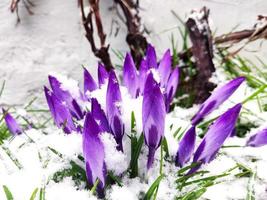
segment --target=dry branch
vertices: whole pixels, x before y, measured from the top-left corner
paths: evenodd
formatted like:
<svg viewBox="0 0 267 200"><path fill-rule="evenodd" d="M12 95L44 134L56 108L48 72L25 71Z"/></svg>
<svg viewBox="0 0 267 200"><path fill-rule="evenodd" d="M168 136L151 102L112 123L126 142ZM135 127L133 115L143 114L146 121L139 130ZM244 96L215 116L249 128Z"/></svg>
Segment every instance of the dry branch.
<svg viewBox="0 0 267 200"><path fill-rule="evenodd" d="M105 41L106 35L103 30L102 22L99 10L99 0L89 0L90 6L90 10L86 17L83 0L80 0L80 5L83 25L86 33L85 35L90 44L92 52L93 52L95 56L101 60L105 66L108 71L112 69L113 67L110 57L109 52L108 54L109 45L105 46ZM100 48L97 48L95 43L94 36L93 16L94 16L96 25L97 27L97 31L100 41Z"/></svg>

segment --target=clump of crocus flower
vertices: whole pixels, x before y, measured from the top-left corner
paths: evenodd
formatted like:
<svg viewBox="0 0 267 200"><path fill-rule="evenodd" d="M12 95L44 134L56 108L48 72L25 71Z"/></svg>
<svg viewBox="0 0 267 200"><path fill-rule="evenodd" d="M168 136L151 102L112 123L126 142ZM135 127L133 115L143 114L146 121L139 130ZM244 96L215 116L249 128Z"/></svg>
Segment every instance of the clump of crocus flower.
<svg viewBox="0 0 267 200"><path fill-rule="evenodd" d="M52 91L45 86L44 90L48 105L56 125L61 128L68 134L74 131L82 134L83 142L83 150L86 166L86 171L88 182L91 186L98 180L98 190L99 194L103 194L108 170L105 163L104 145L99 136L103 133L108 133L113 136L117 144L117 150L123 152L123 139L127 133L123 116L122 103L123 105L122 87L127 88L127 92L131 99L142 98L142 133L148 150L147 169L152 168L155 153L160 146L164 136L164 132L166 115L170 110L170 106L177 90L179 79L179 66L171 66L171 56L168 49L158 63L154 46L148 45L145 58L142 60L138 70L130 54L126 54L123 66L122 81L118 79L115 71L106 71L103 65L99 64L98 69L98 81L95 81L89 72L84 68L84 89L82 93L80 90L74 96L72 91L64 88L60 80L53 76L48 76ZM195 126L210 113L221 105L224 101L228 99L244 80L242 76L231 81L214 92L207 101L202 104L199 111L192 120L192 127L187 131L182 139L179 143L179 147L176 158L176 165L183 166L191 160L195 147L196 134ZM242 105L238 104L223 114L209 127L208 131L194 154L193 162L201 163L199 166L191 170L192 173L198 169L201 164L208 163L213 159L223 143L232 133ZM105 93L104 100L91 94L102 89ZM83 126L79 125L81 120L85 120Z"/></svg>

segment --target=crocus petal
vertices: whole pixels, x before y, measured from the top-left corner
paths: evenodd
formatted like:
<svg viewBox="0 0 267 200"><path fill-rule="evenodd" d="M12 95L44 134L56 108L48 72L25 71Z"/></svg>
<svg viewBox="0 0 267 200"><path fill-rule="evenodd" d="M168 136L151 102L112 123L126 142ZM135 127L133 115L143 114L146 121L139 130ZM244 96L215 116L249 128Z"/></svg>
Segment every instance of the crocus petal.
<svg viewBox="0 0 267 200"><path fill-rule="evenodd" d="M91 92L97 89L98 87L95 81L91 75L85 67L84 70L84 95L86 96L87 91L90 91Z"/></svg>
<svg viewBox="0 0 267 200"><path fill-rule="evenodd" d="M226 84L221 87L217 88L211 95L201 106L199 110L195 116L191 120L193 125L197 125L199 122L203 120L203 118L216 109L225 101L232 95L245 79L245 77L239 77L230 81Z"/></svg>
<svg viewBox="0 0 267 200"><path fill-rule="evenodd" d="M4 117L4 119L8 129L9 129L10 132L13 136L21 134L23 131L19 124L17 122L12 116L11 114L6 111L7 110L2 109Z"/></svg>
<svg viewBox="0 0 267 200"><path fill-rule="evenodd" d="M164 87L167 85L168 80L171 73L171 57L170 50L167 50L163 56L163 57L159 64L158 71L160 75L161 82L161 86Z"/></svg>
<svg viewBox="0 0 267 200"><path fill-rule="evenodd" d="M52 90L57 97L60 101L68 103L73 101L71 100L73 99L71 95L68 91L62 89L61 84L57 78L53 76L49 75L48 77L50 85L52 89Z"/></svg>
<svg viewBox="0 0 267 200"><path fill-rule="evenodd" d="M149 148L149 156L147 166L148 170L149 169L153 163L154 158L154 154L156 150L159 146L164 135L164 131L166 111L165 109L164 98L161 92L160 88L158 84L154 79L152 73L150 73L147 78L145 86L143 101L142 108L142 116L143 128L145 139L146 144Z"/></svg>
<svg viewBox="0 0 267 200"><path fill-rule="evenodd" d="M173 71L170 76L167 84L165 95L166 95L165 97L166 109L168 113L169 109L170 104L172 101L174 97L178 86L179 80L179 70L178 65Z"/></svg>
<svg viewBox="0 0 267 200"><path fill-rule="evenodd" d="M194 150L196 137L195 128L193 125L185 134L181 141L180 140L178 151L176 155L176 164L177 166L182 167L189 161L192 155Z"/></svg>
<svg viewBox="0 0 267 200"><path fill-rule="evenodd" d="M202 141L198 147L195 153L193 161L197 163L207 163L214 159L215 156L224 142L231 134L234 128L236 123L242 106L241 104L238 104L231 108L219 117L209 128ZM201 166L198 166L198 167L191 170L191 172L196 170Z"/></svg>
<svg viewBox="0 0 267 200"><path fill-rule="evenodd" d="M100 62L98 65L98 77L99 87L105 83L108 79L109 76L108 73L105 68Z"/></svg>
<svg viewBox="0 0 267 200"><path fill-rule="evenodd" d="M44 89L45 93L45 94L49 108L55 123L59 128L63 128L64 132L66 133L70 133L73 131L77 131L77 130L73 122L70 112L66 106L61 102L60 102L54 94L53 92L49 91L49 89L45 87Z"/></svg>
<svg viewBox="0 0 267 200"><path fill-rule="evenodd" d="M98 189L103 190L105 183L106 175L107 171L106 166L104 160L105 155L104 150L104 146L102 142L99 137L99 135L101 131L98 125L94 119L90 112L88 112L85 119L83 131L83 152L85 160L86 166L86 173L88 181L91 186L95 183L96 179L99 179Z"/></svg>
<svg viewBox="0 0 267 200"><path fill-rule="evenodd" d="M101 108L100 104L98 103L97 99L93 98L91 100L91 111L92 115L98 124L102 132L110 132L110 130L109 126L108 121L104 112Z"/></svg>
<svg viewBox="0 0 267 200"><path fill-rule="evenodd" d="M80 114L77 106L79 105L73 105L78 102L74 102L73 103L74 99L68 90L63 90L61 86L61 82L58 81L57 78L50 75L49 76L49 80L51 88L52 88L53 94L54 95L56 96L57 100L61 102L62 103L66 104L66 107L69 109L72 116L79 120L83 118L82 114L81 116Z"/></svg>
<svg viewBox="0 0 267 200"><path fill-rule="evenodd" d="M111 130L118 145L118 150L123 150L122 144L122 140L124 133L124 125L121 119L121 115L120 104L122 100L121 95L119 84L114 71L110 71L107 91L106 98L106 102L107 116Z"/></svg>
<svg viewBox="0 0 267 200"><path fill-rule="evenodd" d="M264 129L255 134L251 136L248 140L246 145L248 146L255 147L259 147L263 146L267 144L267 129Z"/></svg>
<svg viewBox="0 0 267 200"><path fill-rule="evenodd" d="M157 68L157 60L155 48L150 44L148 44L146 52L146 56L147 64L148 68Z"/></svg>
<svg viewBox="0 0 267 200"><path fill-rule="evenodd" d="M131 96L134 98L137 96L138 84L137 72L136 67L133 60L131 55L128 53L127 53L125 58L123 70L123 82Z"/></svg>
<svg viewBox="0 0 267 200"><path fill-rule="evenodd" d="M147 65L147 61L143 59L142 59L140 64L139 71L139 86L140 94L143 94L144 89L146 80L148 73L149 69Z"/></svg>

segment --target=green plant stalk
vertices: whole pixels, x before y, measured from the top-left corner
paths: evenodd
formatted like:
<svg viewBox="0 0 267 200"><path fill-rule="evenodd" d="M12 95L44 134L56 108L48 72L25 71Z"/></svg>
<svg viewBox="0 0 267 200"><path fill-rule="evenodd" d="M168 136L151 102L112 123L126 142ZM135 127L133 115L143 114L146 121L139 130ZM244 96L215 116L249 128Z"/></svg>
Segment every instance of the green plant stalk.
<svg viewBox="0 0 267 200"><path fill-rule="evenodd" d="M96 191L97 187L99 183L99 179L97 178L93 186L90 191L93 195L94 195L94 194Z"/></svg>

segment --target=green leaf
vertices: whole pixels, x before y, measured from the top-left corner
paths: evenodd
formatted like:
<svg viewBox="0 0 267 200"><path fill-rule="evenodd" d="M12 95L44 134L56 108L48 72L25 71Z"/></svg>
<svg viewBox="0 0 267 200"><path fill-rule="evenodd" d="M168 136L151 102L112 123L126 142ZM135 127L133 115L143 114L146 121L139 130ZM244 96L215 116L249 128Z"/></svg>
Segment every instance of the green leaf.
<svg viewBox="0 0 267 200"><path fill-rule="evenodd" d="M161 181L165 176L163 174L159 176L153 183L148 190L145 195L144 200L151 200L153 195L155 191L159 185Z"/></svg>
<svg viewBox="0 0 267 200"><path fill-rule="evenodd" d="M169 150L167 141L165 137L164 138L162 141L162 144L164 152L166 153L165 156L165 157L169 157Z"/></svg>
<svg viewBox="0 0 267 200"><path fill-rule="evenodd" d="M130 168L129 166L130 172L130 177L133 178L137 176L138 176L138 159L141 152L142 146L144 142L144 137L142 133L137 141L137 138L135 136L131 136L131 155Z"/></svg>
<svg viewBox="0 0 267 200"><path fill-rule="evenodd" d="M34 200L36 197L37 193L39 189L37 188L35 188L31 195L30 200Z"/></svg>
<svg viewBox="0 0 267 200"><path fill-rule="evenodd" d="M195 191L193 191L187 194L182 198L180 199L183 200L195 200L201 197L207 190L207 188L203 188L199 189Z"/></svg>
<svg viewBox="0 0 267 200"><path fill-rule="evenodd" d="M45 200L45 187L44 187L40 189L39 198L39 200Z"/></svg>
<svg viewBox="0 0 267 200"><path fill-rule="evenodd" d="M5 193L6 197L7 200L13 200L14 199L11 192L10 192L9 188L5 185L3 185L3 189Z"/></svg>

